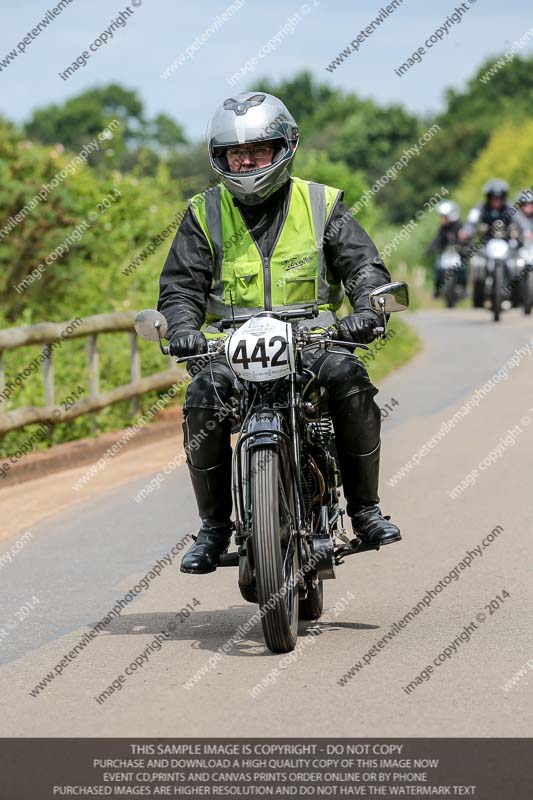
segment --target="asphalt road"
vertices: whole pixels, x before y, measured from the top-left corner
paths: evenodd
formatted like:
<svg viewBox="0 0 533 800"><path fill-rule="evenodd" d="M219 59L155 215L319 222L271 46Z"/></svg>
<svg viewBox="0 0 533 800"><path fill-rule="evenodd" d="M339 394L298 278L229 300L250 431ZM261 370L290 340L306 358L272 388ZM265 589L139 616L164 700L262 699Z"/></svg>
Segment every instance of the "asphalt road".
<svg viewBox="0 0 533 800"><path fill-rule="evenodd" d="M533 447L533 320L510 311L497 326L485 311L421 312L410 317L425 341L424 352L382 384L378 400L382 406L397 400L383 428L382 507L402 527L403 542L350 558L338 569L336 581L327 581L325 619L317 624L300 624L299 648L290 661L266 651L258 622L217 661L213 656L257 610L239 597L234 568L199 577L180 574L175 558L93 640L57 674L54 668L90 629L198 523L185 468L174 470L141 504L132 500L157 471L151 457L144 476L107 491L104 484L93 496L31 527L32 537L7 563L1 556L12 548L20 532L0 541L0 732L2 736L483 736L533 736L531 709L533 649L531 633L533 529L532 455ZM483 384L485 394L477 393L478 405L448 422ZM122 681L116 679L137 658L143 665ZM94 699L116 680L117 689L102 703ZM32 697L31 691L51 671L55 678ZM514 356L514 362L487 389L487 382ZM398 472L414 456L416 463L398 479ZM56 477L62 487L70 485L67 471ZM155 637L175 623L160 646ZM162 447L160 469L169 461ZM143 463L142 449L130 456ZM16 514L25 500L19 491ZM175 616L190 603L191 613ZM32 484L24 485L30 503ZM504 687L515 675L515 685Z"/></svg>

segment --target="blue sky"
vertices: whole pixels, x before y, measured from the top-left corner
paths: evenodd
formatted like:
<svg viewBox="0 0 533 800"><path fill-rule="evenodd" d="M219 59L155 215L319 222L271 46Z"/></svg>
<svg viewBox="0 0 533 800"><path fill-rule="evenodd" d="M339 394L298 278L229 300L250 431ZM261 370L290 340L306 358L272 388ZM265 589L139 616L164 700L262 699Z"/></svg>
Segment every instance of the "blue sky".
<svg viewBox="0 0 533 800"><path fill-rule="evenodd" d="M503 52L533 27L533 9L518 0L467 0L473 4L460 25L454 25L449 35L401 79L392 71L405 61L460 3L446 0L406 0L333 74L324 69L379 12L388 0L307 0L307 13L300 13L301 21L293 22L293 33L281 35L277 49L261 58L255 71L243 82L232 87L227 81L302 9L303 0L237 0L243 5L166 81L160 75L234 0L205 0L193 4L168 0L129 0L133 13L107 44L92 54L86 67L78 69L65 83L58 75L115 19L128 0L72 0L71 4L0 73L0 113L21 122L37 107L64 100L86 88L115 81L138 90L150 116L164 110L183 124L189 138L202 138L209 117L222 100L239 90L253 89L254 78L266 75L276 80L307 68L322 82L384 102L400 102L416 112L431 112L441 107L444 88L462 86L485 57ZM0 11L0 62L59 0L26 0L14 4L5 0ZM533 49L529 43L521 52L528 55Z"/></svg>

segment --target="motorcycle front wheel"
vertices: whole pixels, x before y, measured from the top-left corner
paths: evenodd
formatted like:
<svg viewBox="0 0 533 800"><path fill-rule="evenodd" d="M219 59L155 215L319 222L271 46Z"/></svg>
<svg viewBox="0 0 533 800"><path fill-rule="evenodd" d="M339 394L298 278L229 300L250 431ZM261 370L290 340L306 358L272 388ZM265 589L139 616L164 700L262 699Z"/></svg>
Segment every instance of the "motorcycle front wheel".
<svg viewBox="0 0 533 800"><path fill-rule="evenodd" d="M445 282L445 300L447 309L455 307L457 298L457 275L455 270L451 270L446 273Z"/></svg>
<svg viewBox="0 0 533 800"><path fill-rule="evenodd" d="M293 651L297 640L299 609L299 598L298 575L299 561L295 522L294 495L292 487L290 463L285 463L279 452L270 446L256 447L250 456L252 530L257 594L260 609L263 633L267 647L273 652L280 653Z"/></svg>

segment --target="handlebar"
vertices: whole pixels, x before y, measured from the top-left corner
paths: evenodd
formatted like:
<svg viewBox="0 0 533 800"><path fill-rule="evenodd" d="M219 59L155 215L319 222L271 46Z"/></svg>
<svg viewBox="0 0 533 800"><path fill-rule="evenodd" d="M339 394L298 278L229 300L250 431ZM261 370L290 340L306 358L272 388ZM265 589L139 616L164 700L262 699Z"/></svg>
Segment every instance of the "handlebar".
<svg viewBox="0 0 533 800"><path fill-rule="evenodd" d="M341 340L338 337L338 331L337 326L332 326L318 331L313 331L304 327L296 327L294 330L294 338L299 349L316 344L324 348L327 344L336 344L340 346L345 346L353 349L358 348L369 350L368 344ZM193 355L176 358L176 363L183 363L194 359L215 357L224 351L226 341L228 337L207 341L207 352ZM376 337L385 335L385 326L375 327L373 332ZM222 320L221 323L230 323L233 327L233 320ZM169 351L169 347L165 347L166 355ZM302 318L301 312L298 312L298 318ZM238 322L237 316L234 322ZM229 325L225 325L222 327L229 327ZM293 312L287 312L288 315ZM245 321L250 318L248 316Z"/></svg>
<svg viewBox="0 0 533 800"><path fill-rule="evenodd" d="M299 328L295 331L297 343L304 347L317 343L322 347L330 343L353 348L369 349L366 344L349 341L340 340L338 337L338 330L337 326L332 326L319 332L314 332L305 328ZM382 329L378 328L373 330L376 333Z"/></svg>

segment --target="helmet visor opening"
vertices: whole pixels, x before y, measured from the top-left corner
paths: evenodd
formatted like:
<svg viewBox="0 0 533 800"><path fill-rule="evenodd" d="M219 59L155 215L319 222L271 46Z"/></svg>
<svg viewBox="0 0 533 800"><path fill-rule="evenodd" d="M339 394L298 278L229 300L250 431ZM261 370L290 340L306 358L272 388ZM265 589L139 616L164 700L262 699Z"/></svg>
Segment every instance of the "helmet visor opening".
<svg viewBox="0 0 533 800"><path fill-rule="evenodd" d="M247 163L247 168L242 171L251 174L256 174L270 169L284 159L291 151L287 142L283 138L279 137L274 139L246 142L247 145L254 145L258 148L270 146L274 148L271 159L268 164L262 164L254 167ZM236 174L242 170L238 169L234 172L231 170L227 151L233 147L239 149L239 144L234 145L211 146L211 150L212 160L217 169L225 173L232 174ZM239 167L239 156L232 158L232 165ZM248 147L244 149L254 149Z"/></svg>

